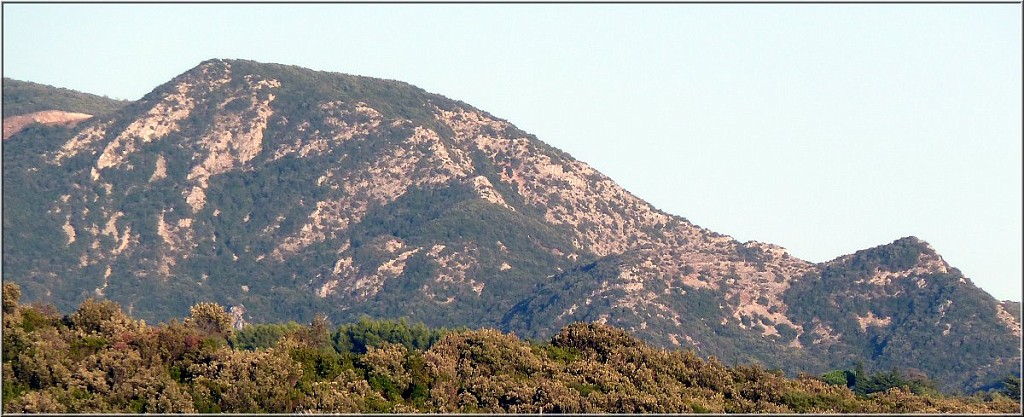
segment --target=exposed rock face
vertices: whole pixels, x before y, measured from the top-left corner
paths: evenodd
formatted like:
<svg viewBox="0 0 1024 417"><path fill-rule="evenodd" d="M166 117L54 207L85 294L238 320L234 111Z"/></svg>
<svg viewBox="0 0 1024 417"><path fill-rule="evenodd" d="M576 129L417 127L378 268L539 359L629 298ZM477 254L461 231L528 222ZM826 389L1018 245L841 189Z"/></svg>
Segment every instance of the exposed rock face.
<svg viewBox="0 0 1024 417"><path fill-rule="evenodd" d="M32 113L4 118L3 123L3 140L7 139L11 136L33 123L37 123L47 125L59 125L72 126L94 116L89 114L56 110L46 110Z"/></svg>
<svg viewBox="0 0 1024 417"><path fill-rule="evenodd" d="M790 370L818 371L845 365L882 337L902 338L909 313L892 308L910 297L939 296L932 334L947 339L968 337L958 309L983 307L985 299L953 300L949 291L975 288L922 241L912 238L897 241L880 261L860 252L817 265L793 257L779 246L757 242L742 243L653 208L599 172L483 111L400 83L241 61L207 61L115 114L86 121L64 137L47 138L42 151L18 134L5 143L4 177L5 193L5 239L19 239L25 245L4 245L4 277L23 283L27 298L46 299L67 310L87 296L104 296L133 307L135 314L150 321L183 315L194 301L211 299L232 307L233 323L273 320L308 320L318 311L344 322L362 315L406 316L435 325L497 326L540 338L574 320L608 322L666 346L686 346L727 359L750 358ZM993 303L991 319L1009 339L1021 337L1018 312ZM1020 361L999 351L981 359L1002 358L1004 366L986 372L989 377ZM887 364L893 354L865 355L869 363ZM854 307L836 296L864 302Z"/></svg>
<svg viewBox="0 0 1024 417"><path fill-rule="evenodd" d="M1020 314L1021 306L1019 302L1013 302L1005 301L997 305L997 314L999 319L1014 336L1020 338L1022 333L1021 316Z"/></svg>

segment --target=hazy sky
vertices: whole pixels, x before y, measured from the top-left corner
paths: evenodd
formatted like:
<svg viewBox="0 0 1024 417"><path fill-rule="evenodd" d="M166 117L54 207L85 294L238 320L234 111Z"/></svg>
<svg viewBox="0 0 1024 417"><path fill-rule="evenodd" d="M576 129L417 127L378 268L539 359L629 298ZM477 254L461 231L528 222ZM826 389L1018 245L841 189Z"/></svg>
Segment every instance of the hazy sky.
<svg viewBox="0 0 1024 417"><path fill-rule="evenodd" d="M735 238L777 243L804 260L823 261L913 234L931 243L947 261L999 299L1021 300L1022 266L1022 34L1020 5L336 5L73 5L3 4L3 76L133 100L208 58L242 58L405 81L489 111L588 163L660 209Z"/></svg>

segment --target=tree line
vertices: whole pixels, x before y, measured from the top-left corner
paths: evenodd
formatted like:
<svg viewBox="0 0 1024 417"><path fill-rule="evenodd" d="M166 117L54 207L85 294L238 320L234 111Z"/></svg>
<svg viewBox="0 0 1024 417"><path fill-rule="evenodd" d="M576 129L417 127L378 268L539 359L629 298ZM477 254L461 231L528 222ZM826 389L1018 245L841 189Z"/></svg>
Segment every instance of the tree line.
<svg viewBox="0 0 1024 417"><path fill-rule="evenodd" d="M256 324L234 330L229 313L216 303L195 304L186 318L153 325L129 317L115 301L86 299L72 314L63 315L50 305L21 304L19 286L7 282L3 287L3 411L15 413L81 413L104 412L154 413L439 412L573 413L642 412L677 413L707 412L890 413L1019 413L1019 379L1007 381L1002 390L966 396L946 396L930 388L926 376L906 376L896 371L868 375L861 369L787 378L782 372L755 365L725 366L713 357L700 358L691 350L667 350L653 347L622 330L607 325L576 323L566 326L547 342L531 341L490 329L435 329L402 320L364 320L334 327L321 315L310 323Z"/></svg>

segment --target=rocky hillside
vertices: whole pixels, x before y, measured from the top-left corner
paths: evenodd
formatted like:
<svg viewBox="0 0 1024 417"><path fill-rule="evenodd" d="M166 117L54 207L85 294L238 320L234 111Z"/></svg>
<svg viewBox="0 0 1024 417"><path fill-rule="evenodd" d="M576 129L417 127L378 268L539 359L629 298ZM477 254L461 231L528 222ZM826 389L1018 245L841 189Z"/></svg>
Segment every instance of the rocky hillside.
<svg viewBox="0 0 1024 417"><path fill-rule="evenodd" d="M73 126L32 125L4 141L3 278L20 284L27 299L51 302L67 312L87 297L109 298L123 304L131 315L153 321L184 316L191 304L208 300L229 306L238 323L311 319L316 312L326 312L335 323L362 317L408 317L435 326L497 327L531 337L546 337L572 321L608 322L662 346L690 347L730 363L758 362L790 371L820 372L862 361L869 370L894 366L915 368L940 380L946 389L974 389L1019 372L1020 355L1020 307L997 302L948 265L922 240L907 238L818 265L801 260L772 244L737 241L656 209L586 164L480 109L398 82L245 61L209 60L117 111Z"/></svg>

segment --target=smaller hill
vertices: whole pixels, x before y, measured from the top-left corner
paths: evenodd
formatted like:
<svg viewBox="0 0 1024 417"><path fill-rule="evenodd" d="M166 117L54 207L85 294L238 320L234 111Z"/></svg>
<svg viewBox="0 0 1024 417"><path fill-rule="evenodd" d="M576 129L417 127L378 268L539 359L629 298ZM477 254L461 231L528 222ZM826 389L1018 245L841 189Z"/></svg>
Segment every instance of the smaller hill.
<svg viewBox="0 0 1024 417"><path fill-rule="evenodd" d="M104 115L120 109L130 102L126 100L117 100L105 97L47 85L13 79L4 77L3 82L3 117L5 118L48 110L59 110L67 112L82 113L93 115Z"/></svg>

